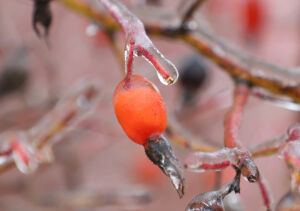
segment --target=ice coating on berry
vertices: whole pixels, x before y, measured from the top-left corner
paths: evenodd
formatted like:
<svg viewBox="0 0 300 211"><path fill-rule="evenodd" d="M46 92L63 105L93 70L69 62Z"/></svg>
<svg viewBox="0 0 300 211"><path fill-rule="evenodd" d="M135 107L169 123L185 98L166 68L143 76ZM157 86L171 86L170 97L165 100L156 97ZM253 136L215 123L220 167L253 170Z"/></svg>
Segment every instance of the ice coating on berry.
<svg viewBox="0 0 300 211"><path fill-rule="evenodd" d="M141 76L133 75L130 80L130 84L126 84L124 79L120 82L115 90L114 95L114 105L115 113L119 122L126 133L130 139L139 144L145 144L148 138L154 135L161 134L165 130L167 121L167 115L165 106L162 98L157 88L149 81Z"/></svg>

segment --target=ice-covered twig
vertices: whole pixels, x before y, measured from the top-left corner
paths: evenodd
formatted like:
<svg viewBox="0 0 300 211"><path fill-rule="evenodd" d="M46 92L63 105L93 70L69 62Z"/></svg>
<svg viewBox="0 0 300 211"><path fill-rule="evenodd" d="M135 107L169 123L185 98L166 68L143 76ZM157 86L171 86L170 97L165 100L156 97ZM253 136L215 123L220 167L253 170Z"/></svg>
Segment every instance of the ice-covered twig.
<svg viewBox="0 0 300 211"><path fill-rule="evenodd" d="M225 134L224 135L224 146L227 147L232 148L237 147L241 147L241 145L238 141L238 130L240 125L241 119L242 114L250 92L250 89L248 85L243 82L237 82L236 87L234 93L234 100L232 108L229 110L225 118L224 129Z"/></svg>
<svg viewBox="0 0 300 211"><path fill-rule="evenodd" d="M192 18L194 14L197 10L205 1L206 0L193 0L191 4L190 2L189 8L183 12L182 23L182 27L184 27L188 21ZM188 3L186 1L182 1L181 5L186 4Z"/></svg>
<svg viewBox="0 0 300 211"><path fill-rule="evenodd" d="M289 167L290 177L291 182L290 185L290 189L288 193L282 197L282 198L279 202L276 208L276 210L299 210L300 206L300 200L299 202L300 196L300 155L299 151L300 147L300 143L299 138L298 140L290 142L288 142L282 147L281 151L282 157L288 166Z"/></svg>
<svg viewBox="0 0 300 211"><path fill-rule="evenodd" d="M224 195L226 195L233 190L238 194L240 190L240 183L239 179L241 175L246 178L248 182L254 182L258 181L260 190L261 190L265 205L268 207L268 210L271 210L271 196L268 191L264 180L260 177L258 169L255 164L251 157L249 152L242 151L237 148L224 148L214 152L197 152L193 153L186 159L185 166L189 170L201 172L208 170L221 170L229 166L233 166L236 171L236 175L233 183L229 186L231 190ZM218 195L218 197L215 196L213 201L210 202L216 203L215 199L221 199L219 192L211 192ZM200 194L200 196L207 196L211 193ZM199 198L195 200L199 202ZM192 210L197 210L195 209L189 209ZM195 204L192 206L196 206ZM193 205L189 205L190 207Z"/></svg>
<svg viewBox="0 0 300 211"><path fill-rule="evenodd" d="M257 157L271 155L277 153L279 149L289 142L291 141L295 141L300 139L300 125L297 123L288 127L288 129L283 134L276 138L272 139L268 141L265 141L256 145L250 146L249 149L252 155L252 157Z"/></svg>
<svg viewBox="0 0 300 211"><path fill-rule="evenodd" d="M154 66L157 72L159 78L162 83L166 85L175 83L178 77L178 72L174 64L164 57L154 45L147 35L144 27L143 23L122 4L116 0L100 0L100 1L110 13L113 17L119 24L123 30L126 36L127 42L129 46L128 49L131 49L130 45L134 47L134 54L142 56ZM131 57L125 56L125 66L127 70L131 69L132 63Z"/></svg>
<svg viewBox="0 0 300 211"><path fill-rule="evenodd" d="M132 42L128 42L130 43L126 46L125 53L125 71L126 75L125 82L125 87L126 87L130 86L130 81L132 73L133 75L133 71L132 64L133 66L134 49L134 43Z"/></svg>
<svg viewBox="0 0 300 211"><path fill-rule="evenodd" d="M262 176L261 174L259 179L258 182L258 183L262 196L264 203L267 209L267 211L271 211L273 210L272 206L273 202L273 197L270 190L268 185L266 181Z"/></svg>
<svg viewBox="0 0 300 211"><path fill-rule="evenodd" d="M170 28L158 22L159 23L146 23L145 27L148 33L181 40L195 49L223 69L233 78L242 79L250 83L254 86L263 88L268 90L274 94L278 94L290 97L293 102L300 103L300 89L297 85L299 82L299 71L294 71L288 68L281 67L256 58L252 56L247 55L244 57L245 52L237 51L236 55L242 55L243 57L242 62L238 63L232 59L228 58L225 56L227 49L220 51L221 44L216 39L212 39L210 43L207 38L202 35L204 34L195 33L191 30L189 33L183 32L180 28L180 23L177 27L171 26ZM93 9L87 4L79 0L57 0L67 7L79 13L100 24L107 29L112 30L117 30L120 28L113 19L100 12ZM256 73L246 64L250 62L251 65L253 62L260 66L265 66ZM169 14L167 15L177 17L177 14ZM285 76L289 78L289 80L285 80ZM164 14L160 15L164 17Z"/></svg>
<svg viewBox="0 0 300 211"><path fill-rule="evenodd" d="M249 152L241 150L237 148L224 148L214 152L195 152L191 154L187 158L185 162L185 167L190 170L195 171L202 172L208 170L221 170L231 165L236 169L238 169L245 178L250 182L256 182L259 177L259 173L257 168L254 162L251 157Z"/></svg>
<svg viewBox="0 0 300 211"><path fill-rule="evenodd" d="M300 104L294 102L290 99L289 98L278 95L275 95L271 93L266 90L262 89L253 89L251 94L256 97L277 106L280 107L290 110L295 111L300 111Z"/></svg>
<svg viewBox="0 0 300 211"><path fill-rule="evenodd" d="M208 170L220 170L227 167L231 165L237 164L237 155L236 157L237 150L235 147L234 149L228 148L224 148L222 149L217 151L211 152L197 152L193 153L186 159L185 164L185 168L188 168L189 170L201 172Z"/></svg>
<svg viewBox="0 0 300 211"><path fill-rule="evenodd" d="M300 147L300 141L298 140L299 141L290 142L285 145L281 151L282 154L285 161L289 167L296 170L300 172L300 155L299 151Z"/></svg>
<svg viewBox="0 0 300 211"><path fill-rule="evenodd" d="M4 171L16 164L19 170L25 173L31 172L36 169L36 168L40 162L48 162L50 158L52 145L68 130L70 125L75 121L84 117L98 102L99 92L99 88L96 82L87 82L74 88L72 93L68 95L57 103L53 110L48 113L36 126L26 131L8 131L1 134L0 139L1 143L0 148L0 172Z"/></svg>

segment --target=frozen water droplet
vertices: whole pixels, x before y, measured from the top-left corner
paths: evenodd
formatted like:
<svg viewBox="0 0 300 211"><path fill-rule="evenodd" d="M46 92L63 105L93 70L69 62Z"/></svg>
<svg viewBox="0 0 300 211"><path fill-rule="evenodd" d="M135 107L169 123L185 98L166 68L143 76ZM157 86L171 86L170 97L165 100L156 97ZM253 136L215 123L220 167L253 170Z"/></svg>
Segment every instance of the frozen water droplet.
<svg viewBox="0 0 300 211"><path fill-rule="evenodd" d="M90 24L86 27L86 35L91 36L89 37L94 36L99 32L100 29L98 25L94 23Z"/></svg>
<svg viewBox="0 0 300 211"><path fill-rule="evenodd" d="M158 65L152 63L156 69L159 80L165 85L169 85L173 84L177 81L178 77L179 76L178 71L174 64L173 64L167 59L153 46L152 46L148 48L149 51L153 56L159 63Z"/></svg>
<svg viewBox="0 0 300 211"><path fill-rule="evenodd" d="M163 78L163 76L158 72L157 71L157 75L161 83L165 85L170 85L175 83L176 81L173 79L175 78L169 77L167 79Z"/></svg>
<svg viewBox="0 0 300 211"><path fill-rule="evenodd" d="M155 70L156 69L159 80L165 85L169 85L173 84L177 81L178 77L178 71L174 64L173 64L161 54L157 48L152 45L152 43L147 45L146 44L147 48L137 45L137 50L139 54L143 56L144 59L154 66Z"/></svg>

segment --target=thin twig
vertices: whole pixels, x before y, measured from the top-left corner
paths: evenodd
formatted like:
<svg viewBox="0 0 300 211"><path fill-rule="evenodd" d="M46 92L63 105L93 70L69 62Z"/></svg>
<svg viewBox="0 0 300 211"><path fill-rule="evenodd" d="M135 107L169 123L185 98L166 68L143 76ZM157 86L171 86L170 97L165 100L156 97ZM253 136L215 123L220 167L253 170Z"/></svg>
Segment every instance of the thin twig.
<svg viewBox="0 0 300 211"><path fill-rule="evenodd" d="M267 211L269 211L273 210L272 208L273 196L271 195L271 191L269 191L269 188L266 182L262 176L261 174L260 177L258 181L258 183L262 196L264 203L267 209Z"/></svg>
<svg viewBox="0 0 300 211"><path fill-rule="evenodd" d="M182 18L182 26L185 26L187 22L191 19L196 11L205 1L206 0L193 0L192 4L190 6ZM183 2L186 3L186 1Z"/></svg>
<svg viewBox="0 0 300 211"><path fill-rule="evenodd" d="M13 136L19 137L18 134L26 134L24 139L26 139L26 145L28 144L34 150L35 156L37 155L39 150L43 150L45 146L51 147L62 135L69 127L68 126L75 121L84 117L86 113L93 109L98 102L99 94L99 88L96 84L98 83L90 83L80 87L76 87L74 92L70 95L58 102L56 106L46 115L42 118L40 122L33 127L26 131L16 131L9 136L15 137ZM1 173L15 166L16 162L8 156L7 160L0 164L0 173ZM19 140L12 140L11 147L11 154L15 151L19 153L23 153L23 146L19 145ZM25 154L19 156L24 157L24 161L29 158ZM3 141L11 141L4 139ZM35 157L30 159L36 159Z"/></svg>
<svg viewBox="0 0 300 211"><path fill-rule="evenodd" d="M228 112L226 115L224 125L224 133L225 131L224 138L224 146L227 147L232 148L237 147L241 147L241 146L238 142L238 132L241 120L241 117L250 92L249 86L243 82L241 83L237 82L236 87L234 93L234 102L232 107Z"/></svg>

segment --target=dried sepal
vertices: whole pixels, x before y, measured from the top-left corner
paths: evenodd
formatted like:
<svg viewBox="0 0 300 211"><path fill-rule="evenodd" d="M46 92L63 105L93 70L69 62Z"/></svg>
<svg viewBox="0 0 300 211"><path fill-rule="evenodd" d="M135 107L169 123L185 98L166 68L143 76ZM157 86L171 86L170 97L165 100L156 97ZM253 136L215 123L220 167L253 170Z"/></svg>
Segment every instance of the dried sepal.
<svg viewBox="0 0 300 211"><path fill-rule="evenodd" d="M169 177L173 185L177 191L179 195L181 198L184 194L185 185L185 181L182 168L181 168L180 164L175 155L170 145L166 139L164 137L160 136L154 136L156 137L152 137L147 140L147 144L145 146L145 152L149 159L163 171L163 173Z"/></svg>
<svg viewBox="0 0 300 211"><path fill-rule="evenodd" d="M38 37L43 38L47 38L49 33L49 29L52 21L52 14L50 8L50 4L51 0L34 0L33 20L33 28L36 33ZM38 26L39 23L43 27L44 33L41 32Z"/></svg>

